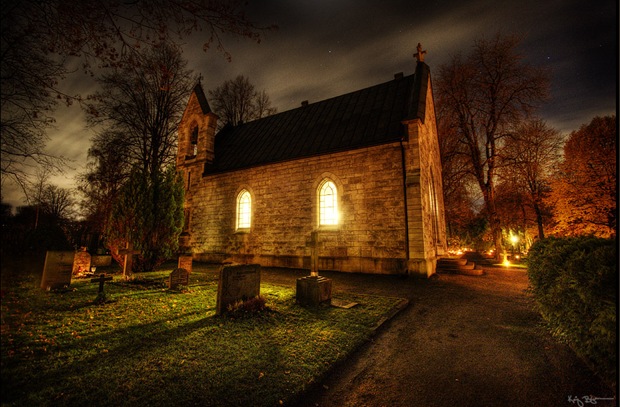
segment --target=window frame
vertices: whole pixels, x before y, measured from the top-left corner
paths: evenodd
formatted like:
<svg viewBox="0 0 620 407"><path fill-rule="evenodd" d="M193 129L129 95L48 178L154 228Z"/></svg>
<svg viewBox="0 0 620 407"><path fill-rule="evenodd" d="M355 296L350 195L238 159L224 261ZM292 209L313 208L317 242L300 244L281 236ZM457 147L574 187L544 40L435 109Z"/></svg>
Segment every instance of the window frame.
<svg viewBox="0 0 620 407"><path fill-rule="evenodd" d="M331 178L325 178L320 183L317 189L317 223L319 228L328 229L337 228L340 224L339 201L338 199L339 193L337 184ZM324 193L327 187L332 192L328 195ZM329 202L325 202L327 198L329 198Z"/></svg>
<svg viewBox="0 0 620 407"><path fill-rule="evenodd" d="M198 144L199 132L198 125L193 125L190 134L190 143L188 155L191 157L195 157L197 156L198 148Z"/></svg>
<svg viewBox="0 0 620 407"><path fill-rule="evenodd" d="M251 229L252 219L252 196L250 192L246 189L242 189L237 195L236 203L235 226L236 231L243 231L247 232ZM247 196L247 202L244 202L246 198Z"/></svg>

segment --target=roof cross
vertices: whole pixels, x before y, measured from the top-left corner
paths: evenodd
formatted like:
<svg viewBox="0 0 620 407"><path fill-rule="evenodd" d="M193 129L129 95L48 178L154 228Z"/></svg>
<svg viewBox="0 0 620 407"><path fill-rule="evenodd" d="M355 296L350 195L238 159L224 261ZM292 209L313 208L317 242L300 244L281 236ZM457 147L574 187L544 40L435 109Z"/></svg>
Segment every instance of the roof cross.
<svg viewBox="0 0 620 407"><path fill-rule="evenodd" d="M427 52L426 50L422 50L422 47L420 43L418 43L417 47L417 51L414 55L418 62L424 62L424 56Z"/></svg>

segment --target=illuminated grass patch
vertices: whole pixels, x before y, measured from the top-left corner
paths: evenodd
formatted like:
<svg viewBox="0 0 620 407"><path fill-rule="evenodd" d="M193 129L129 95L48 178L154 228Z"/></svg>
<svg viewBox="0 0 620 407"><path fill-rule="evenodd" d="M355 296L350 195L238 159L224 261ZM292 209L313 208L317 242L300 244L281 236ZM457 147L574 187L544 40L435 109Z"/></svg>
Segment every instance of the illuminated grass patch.
<svg viewBox="0 0 620 407"><path fill-rule="evenodd" d="M170 269L147 274L140 284L121 283L118 276L104 288L110 303L95 305L98 286L86 280L74 280L71 292L50 293L37 289L36 281L25 279L13 282L13 287L3 287L1 356L3 405L89 405L100 403L107 405L235 405L270 406L290 402L328 370L331 365L342 360L369 337L378 321L398 304L399 299L341 293L337 297L360 303L352 309L325 307L309 309L295 305L294 288L261 284L261 294L266 300L268 309L249 317L215 316L217 285L216 274L207 270L193 270L188 288L180 292L167 290L165 284Z"/></svg>

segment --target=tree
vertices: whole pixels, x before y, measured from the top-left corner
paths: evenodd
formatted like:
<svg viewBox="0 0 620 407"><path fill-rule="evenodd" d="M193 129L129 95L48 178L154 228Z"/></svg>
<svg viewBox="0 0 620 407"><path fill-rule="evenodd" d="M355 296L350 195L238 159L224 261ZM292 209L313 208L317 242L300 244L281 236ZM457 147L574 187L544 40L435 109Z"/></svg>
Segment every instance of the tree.
<svg viewBox="0 0 620 407"><path fill-rule="evenodd" d="M55 90L59 80L65 76L67 71L62 62L49 56L44 43L40 43L37 36L28 34L38 27L20 12L27 2L4 2L2 6L0 43L1 47L0 77L1 113L0 117L1 181L3 185L8 181L12 181L25 192L28 187L29 172L39 167L48 173L59 170L64 163L62 159L45 153L45 146L48 140L46 130L55 123L51 113L58 103Z"/></svg>
<svg viewBox="0 0 620 407"><path fill-rule="evenodd" d="M187 62L183 59L181 50L173 44L166 42L151 47L138 58L134 59L133 64L111 69L113 71L105 74L98 80L102 90L91 96L87 108L89 124L103 128L96 138L95 143L105 145L105 139L111 138L120 143L115 146L118 154L123 155L128 163L141 165L146 173L155 175L158 171L174 161L176 154L176 137L177 125L184 110L186 99L197 79L187 68Z"/></svg>
<svg viewBox="0 0 620 407"><path fill-rule="evenodd" d="M135 263L135 269L139 271L151 271L164 260L170 258L178 248L178 237L182 229L184 217L183 212L184 193L183 180L176 172L174 166L170 165L165 171L158 171L155 175L145 172L143 167L139 166L134 167L128 180L123 186L115 203L107 230L107 236L110 247L124 247L124 242L131 242L134 249L140 251L139 261Z"/></svg>
<svg viewBox="0 0 620 407"><path fill-rule="evenodd" d="M94 68L115 67L132 63L143 50L164 40L182 39L194 32L205 32L203 47L205 51L213 45L231 59L222 42L222 35L228 33L243 36L259 42L262 30L276 27L260 27L249 20L243 12L244 3L237 1L219 0L183 2L169 0L135 1L85 0L72 3L62 0L24 0L1 2L1 75L1 92L2 108L0 121L2 162L2 183L10 179L25 189L31 168L41 167L48 171L61 170L65 163L62 158L48 155L44 150L48 140L46 132L54 121L52 114L59 100L68 103L81 99L79 95L68 95L62 88L62 80L74 71L80 71L72 67L80 64L84 72L94 76Z"/></svg>
<svg viewBox="0 0 620 407"><path fill-rule="evenodd" d="M471 192L472 181L476 181L467 172L468 166L466 151L463 143L459 142L458 132L449 118L449 112L438 106L437 112L438 137L442 167L442 177L446 223L449 245L453 249L459 249L465 246L472 246L476 233L471 233L470 225L475 222L477 215L474 210L473 200Z"/></svg>
<svg viewBox="0 0 620 407"><path fill-rule="evenodd" d="M437 104L446 111L454 129L458 132L458 139L464 146L468 164L468 172L476 181L484 198L485 210L493 236L497 257L502 249L501 223L495 205L495 184L504 138L511 133L518 123L534 111L538 104L547 97L548 77L547 73L526 63L516 50L520 42L517 37L497 34L494 38L477 40L470 55L464 59L459 55L453 57L451 62L440 67L437 83Z"/></svg>
<svg viewBox="0 0 620 407"><path fill-rule="evenodd" d="M535 217L534 221L537 227L539 239L545 238L544 225L547 220L546 216L549 212L545 207L544 200L549 190L549 180L560 160L561 149L564 143L564 139L560 132L555 129L548 127L546 123L540 119L533 119L520 124L513 133L506 137L506 142L502 152L504 165L501 171L502 177L510 189L523 192L524 205L532 209ZM528 217L524 216L525 224Z"/></svg>
<svg viewBox="0 0 620 407"><path fill-rule="evenodd" d="M43 192L42 207L45 213L57 219L73 219L75 214L74 210L75 200L72 191L68 189L59 187L55 185L48 185Z"/></svg>
<svg viewBox="0 0 620 407"><path fill-rule="evenodd" d="M103 236L112 212L112 204L117 199L120 189L130 173L131 164L125 149L118 147L123 146L124 140L123 133L103 132L96 136L91 147L88 152L88 158L86 171L79 175L77 188L83 197L80 202L82 214L85 214L84 227L90 234L94 235L90 244L92 249L104 248Z"/></svg>
<svg viewBox="0 0 620 407"><path fill-rule="evenodd" d="M173 166L176 155L176 130L185 106L186 99L195 81L179 49L173 44L163 43L153 47L133 64L114 68L99 79L102 90L93 96L88 106L89 123L104 127L94 140L94 147L90 152L98 162L83 179L97 182L82 184L83 190L89 193L90 202L95 210L92 214L102 220L103 216L111 213L112 217L97 229L106 231L109 239L106 244L114 252L128 244L142 252L135 267L144 271L150 270L170 255L170 240L177 240L179 232L164 219L174 213L174 205L182 206L182 202L170 203L165 168ZM170 209L172 213L163 213L161 209ZM165 235L166 231L177 235ZM116 166L110 171L110 164Z"/></svg>
<svg viewBox="0 0 620 407"><path fill-rule="evenodd" d="M593 234L600 237L615 237L617 225L617 125L616 116L594 117L590 123L571 133L564 147L563 161L551 185L551 192L548 202L554 206L555 234L572 235Z"/></svg>
<svg viewBox="0 0 620 407"><path fill-rule="evenodd" d="M18 206L16 215L12 216L9 208L6 220L2 225L2 243L7 252L20 255L27 253L39 254L49 250L70 250L75 244L74 238L75 220L74 206L75 202L72 191L49 183L47 175L39 172L35 182L29 183L28 188L30 206Z"/></svg>
<svg viewBox="0 0 620 407"><path fill-rule="evenodd" d="M250 83L249 79L239 74L234 80L228 80L218 87L209 91L211 105L214 111L220 118L220 128L227 124L235 126L241 123L250 121L276 113L276 109L272 107L268 96L264 90L260 92L256 91L254 85Z"/></svg>

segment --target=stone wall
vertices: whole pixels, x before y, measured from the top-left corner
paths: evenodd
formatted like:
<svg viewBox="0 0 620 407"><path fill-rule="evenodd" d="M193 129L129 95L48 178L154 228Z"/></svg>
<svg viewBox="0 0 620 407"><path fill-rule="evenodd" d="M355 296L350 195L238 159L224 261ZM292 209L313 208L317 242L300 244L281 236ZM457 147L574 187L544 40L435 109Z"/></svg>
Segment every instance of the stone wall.
<svg viewBox="0 0 620 407"><path fill-rule="evenodd" d="M430 77L426 74L424 119L417 117L403 122L406 132L403 141L348 151L271 164L258 167L210 175L214 158L214 145L217 116L201 106L194 91L191 96L179 127L179 147L176 164L185 177L186 196L185 209L188 223L182 236L183 245L189 247L195 260L214 262L230 261L282 267L310 268L310 249L308 244L312 231L319 231L319 269L373 273L406 273L427 277L435 272L437 257L445 254L446 240L440 158ZM339 227L324 228L318 225L318 187L326 177L337 185L340 216ZM236 208L238 195L245 189L252 195L252 221L250 230L236 230ZM195 156L191 138L195 127L199 129Z"/></svg>
<svg viewBox="0 0 620 407"><path fill-rule="evenodd" d="M399 142L374 147L273 164L255 168L191 178L186 204L190 209L190 240L195 259L206 261L222 261L226 259L247 263L257 263L263 266L309 267L309 249L306 245L312 231L319 230L319 268L355 272L388 273L404 273L407 267L406 255L401 148ZM340 216L339 227L318 228L318 186L326 177L337 185ZM250 192L252 199L252 225L250 231L235 231L236 197L244 189Z"/></svg>
<svg viewBox="0 0 620 407"><path fill-rule="evenodd" d="M431 85L429 76L428 81L425 114L424 121L417 119L406 122L408 137L408 146L406 150L407 186L407 197L409 226L409 257L408 268L410 273L427 277L435 273L437 256L446 255L447 243L443 197L442 174L439 147Z"/></svg>

